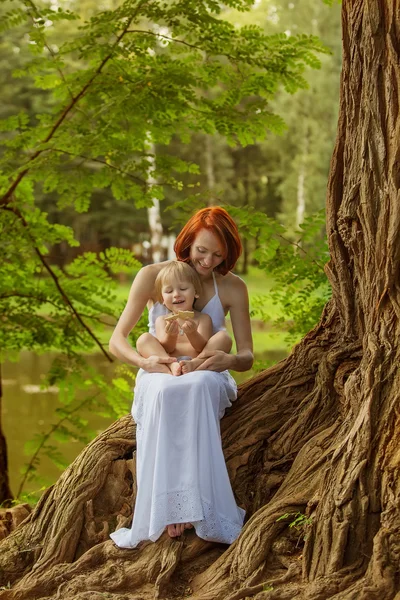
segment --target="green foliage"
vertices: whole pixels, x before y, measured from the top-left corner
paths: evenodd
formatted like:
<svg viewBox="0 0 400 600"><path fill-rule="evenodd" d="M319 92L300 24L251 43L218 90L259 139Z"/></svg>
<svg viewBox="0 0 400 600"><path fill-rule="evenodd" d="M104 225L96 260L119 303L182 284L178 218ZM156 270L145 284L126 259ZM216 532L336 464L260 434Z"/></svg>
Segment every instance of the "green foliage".
<svg viewBox="0 0 400 600"><path fill-rule="evenodd" d="M258 247L254 254L254 258L262 269L271 274L275 282L268 294L256 297L252 305L251 317L274 322L276 326L287 328L289 344L296 342L318 322L324 306L331 296L331 289L324 271L324 264L330 259L324 230L325 218L323 210L307 218L296 233L297 237L293 240L282 225L263 214L240 208L228 207L231 213L238 223L242 236L251 239L256 237ZM282 316L275 320L264 307L267 298L282 309Z"/></svg>
<svg viewBox="0 0 400 600"><path fill-rule="evenodd" d="M287 521L291 519L288 524L288 528L297 530L300 534L297 543L299 543L301 538L305 540L307 536L307 533L310 529L313 522L313 516L308 516L303 513L298 511L294 513L286 513L280 516L277 520L277 522L282 521Z"/></svg>
<svg viewBox="0 0 400 600"><path fill-rule="evenodd" d="M267 592L275 590L274 589L272 585L268 583L264 583L266 584L263 584L263 592Z"/></svg>
<svg viewBox="0 0 400 600"><path fill-rule="evenodd" d="M303 513L298 511L294 513L286 513L278 518L277 521L286 521L290 519L289 524L289 529L295 529L299 534L297 541L296 547L298 546L301 540L305 541L307 539L307 535L311 528L313 521L313 516L308 516Z"/></svg>
<svg viewBox="0 0 400 600"><path fill-rule="evenodd" d="M294 513L286 513L280 516L277 520L278 522L284 520L286 521L290 518L292 518L288 525L290 529L291 528L299 529L303 527L308 526L312 524L312 516L306 516L304 513L298 512Z"/></svg>
<svg viewBox="0 0 400 600"><path fill-rule="evenodd" d="M265 137L266 131L282 132L283 120L271 111L270 101L280 87L290 93L308 87L303 73L307 67L319 68L317 55L328 52L314 35L267 35L257 26L238 28L222 18L222 5L211 0L161 2L137 0L126 0L110 9L105 8L85 21L75 12L30 1L2 9L2 29L12 36L22 60L11 60L21 89L28 89L28 100L15 108L11 93L0 124L0 233L2 238L0 261L0 309L3 316L0 334L1 359L16 358L23 347L38 352L54 350L60 352L48 375L48 383L59 385L61 406L52 429L36 437L28 446L31 458L25 469L23 483L36 477L40 456L45 454L62 469L65 463L56 443L71 439L88 440L91 434L79 413L83 407L117 417L127 411L132 375L127 367L115 374L112 386L89 368L84 354L97 348L110 360L103 339L123 308L116 300L114 274L136 270L140 266L129 251L111 248L102 252L85 252L67 265L55 264L49 253L55 248L80 246L73 230L62 220L68 211L86 214L100 192L120 203L138 209L152 205L154 198L163 199L167 190L182 190L182 173L197 174L193 161L152 152L149 145L168 145L173 138L186 142L196 133L219 134L230 144L250 144ZM251 9L250 0L227 0L224 7L244 11ZM278 247L273 245L269 257L264 253L258 258L263 265L277 255ZM130 338L134 341L144 327L144 315ZM265 222L261 239L272 239ZM82 26L71 29L74 20ZM34 87L36 104L31 100Z"/></svg>
<svg viewBox="0 0 400 600"><path fill-rule="evenodd" d="M13 121L15 134L3 141L8 149L1 165L3 172L16 180L18 176L42 187L44 193L56 192L60 207L71 205L81 212L88 209L93 188L110 188L117 199L133 199L138 206L150 206L154 197L162 198L162 184L179 187L179 180L170 176L175 167L173 159L167 164L156 160L153 177L158 183L148 184L149 158L144 149L149 135L154 143L168 144L174 134L186 140L195 132L220 133L232 144L247 144L264 137L267 129L276 132L283 130L283 119L271 113L268 103L281 84L290 93L307 86L302 74L306 66L320 66L315 52L326 52L319 40L312 36L265 35L259 27L251 26L239 29L219 18L220 6L206 2L167 4L127 1L113 11L105 11L93 17L83 27L79 37L62 45L57 54L48 51L47 35L51 38L59 24L78 16L71 13L27 5L25 9L26 18L35 17L29 33L34 58L14 74L33 80L36 86L53 92L53 117L47 113L36 115L36 124L25 116L22 130ZM79 55L82 67L74 73L69 63ZM245 10L248 2L226 3ZM182 172L182 160L176 162L177 171ZM158 27L148 26L149 22L159 23ZM53 26L45 27L50 19ZM21 153L28 158L21 161Z"/></svg>

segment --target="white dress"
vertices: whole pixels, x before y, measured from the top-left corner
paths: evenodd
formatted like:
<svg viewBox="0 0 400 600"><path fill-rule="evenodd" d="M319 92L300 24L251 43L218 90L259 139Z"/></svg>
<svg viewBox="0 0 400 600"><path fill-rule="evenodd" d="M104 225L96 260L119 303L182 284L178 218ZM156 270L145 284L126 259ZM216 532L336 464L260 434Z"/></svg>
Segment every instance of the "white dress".
<svg viewBox="0 0 400 600"><path fill-rule="evenodd" d="M137 426L136 430L137 494L131 528L121 528L110 535L113 540L120 548L134 548L143 540L157 541L169 523L192 523L198 536L206 540L231 544L238 536L243 524L245 511L237 506L231 487L221 446L220 419L237 395L236 383L228 372L197 371L177 377L168 374L150 373L140 370L137 376L132 414ZM224 311L218 295L218 289L214 278L215 294L202 311L210 315L213 322L214 332L224 328ZM155 304L149 312L149 329L153 334L155 319L168 311L161 304Z"/></svg>

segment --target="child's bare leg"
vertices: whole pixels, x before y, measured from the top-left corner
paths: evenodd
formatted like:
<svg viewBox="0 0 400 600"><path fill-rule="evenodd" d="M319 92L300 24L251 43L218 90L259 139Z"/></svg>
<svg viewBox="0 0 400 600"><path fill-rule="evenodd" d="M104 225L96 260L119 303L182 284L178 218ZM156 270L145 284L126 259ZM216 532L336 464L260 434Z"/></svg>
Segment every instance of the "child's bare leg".
<svg viewBox="0 0 400 600"><path fill-rule="evenodd" d="M221 350L227 353L229 353L232 347L232 340L230 336L224 331L219 331L210 338L207 343L202 352ZM201 370L201 366L206 359L197 357L190 360L183 360L179 361L180 366L181 364L183 374L199 369Z"/></svg>
<svg viewBox="0 0 400 600"><path fill-rule="evenodd" d="M156 337L149 333L143 333L138 339L136 343L136 348L138 352L142 357L147 358L151 356L169 357L169 355ZM160 372L171 374L181 374L181 368L178 362L168 364L160 364ZM174 373L172 369L173 365L178 365L179 369L179 373Z"/></svg>

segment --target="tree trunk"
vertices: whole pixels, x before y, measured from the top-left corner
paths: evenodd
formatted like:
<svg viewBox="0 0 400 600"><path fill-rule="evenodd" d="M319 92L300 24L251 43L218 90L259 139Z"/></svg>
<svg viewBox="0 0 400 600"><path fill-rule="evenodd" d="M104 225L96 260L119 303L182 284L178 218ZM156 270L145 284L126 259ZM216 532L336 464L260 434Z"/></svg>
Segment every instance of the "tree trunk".
<svg viewBox="0 0 400 600"><path fill-rule="evenodd" d="M327 268L334 296L325 308L321 320L285 360L241 386L239 398L222 422L223 446L232 483L239 504L247 510L248 521L237 541L228 547L201 541L189 530L180 541L163 536L156 544L150 542L133 551L117 549L107 536L116 521L129 521L135 493L134 448L134 426L129 417L123 418L94 440L45 494L33 512L0 546L1 585L13 587L0 593L0 599L88 599L102 596L118 600L133 598L193 598L197 600L282 599L388 600L400 597L399 557L400 553L400 457L398 446L400 427L400 288L398 277L400 262L400 162L399 158L400 0L343 0L343 66L338 134L329 177L327 227L332 256Z"/></svg>
<svg viewBox="0 0 400 600"><path fill-rule="evenodd" d="M2 371L2 367L0 362L0 505L5 505L13 498L11 490L9 484L8 467L7 448L6 441L3 433L2 426L2 407L3 401Z"/></svg>
<svg viewBox="0 0 400 600"><path fill-rule="evenodd" d="M215 190L215 184L216 186L215 177L214 161L213 148L213 140L211 135L207 134L205 136L205 170L207 182L207 186L210 196L208 201L208 205L212 206L216 203Z"/></svg>
<svg viewBox="0 0 400 600"><path fill-rule="evenodd" d="M7 450L6 441L1 428L1 418L0 421L0 505L7 505L9 500L10 502L13 498L9 483L8 469Z"/></svg>

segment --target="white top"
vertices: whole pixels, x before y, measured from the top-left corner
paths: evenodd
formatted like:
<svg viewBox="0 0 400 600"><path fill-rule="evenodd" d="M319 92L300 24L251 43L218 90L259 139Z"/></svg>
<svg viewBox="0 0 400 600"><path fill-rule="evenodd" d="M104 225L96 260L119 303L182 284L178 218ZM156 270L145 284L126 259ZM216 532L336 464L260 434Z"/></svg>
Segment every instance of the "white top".
<svg viewBox="0 0 400 600"><path fill-rule="evenodd" d="M214 284L215 293L214 295L203 308L200 312L204 313L209 315L212 321L213 327L213 333L226 329L225 326L225 314L218 292L218 288L214 272L212 273ZM156 336L155 327L155 322L158 317L162 315L167 315L170 311L162 304L156 301L149 311L149 331L152 335Z"/></svg>

